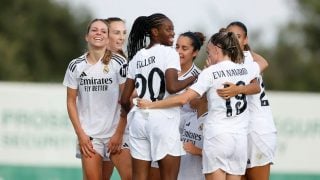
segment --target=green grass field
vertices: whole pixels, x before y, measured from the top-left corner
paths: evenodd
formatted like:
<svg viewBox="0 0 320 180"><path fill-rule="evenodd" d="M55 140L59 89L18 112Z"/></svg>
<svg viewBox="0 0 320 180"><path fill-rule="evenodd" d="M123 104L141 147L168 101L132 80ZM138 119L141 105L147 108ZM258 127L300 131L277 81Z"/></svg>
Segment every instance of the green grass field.
<svg viewBox="0 0 320 180"><path fill-rule="evenodd" d="M0 165L0 180L82 180L82 173L80 168L69 168L63 167L65 168L55 167L43 167L21 166L16 166ZM318 174L291 173L272 173L270 180L320 180L320 173ZM112 180L121 180L116 170L112 176Z"/></svg>

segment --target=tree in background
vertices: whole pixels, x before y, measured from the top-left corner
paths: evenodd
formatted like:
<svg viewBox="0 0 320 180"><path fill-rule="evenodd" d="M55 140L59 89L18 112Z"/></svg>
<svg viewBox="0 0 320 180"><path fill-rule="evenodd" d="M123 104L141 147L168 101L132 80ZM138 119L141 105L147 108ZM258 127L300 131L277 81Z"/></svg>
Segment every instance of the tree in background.
<svg viewBox="0 0 320 180"><path fill-rule="evenodd" d="M264 49L263 53L270 62L270 66L264 75L264 79L269 89L276 90L284 90L307 91L320 92L320 22L320 1L316 0L297 0L297 10L294 12L300 12L299 16L297 16L295 21L291 22L282 29L279 34L278 40L275 46L269 49Z"/></svg>
<svg viewBox="0 0 320 180"><path fill-rule="evenodd" d="M87 22L90 18L89 14L84 14L84 11L76 15L70 13L68 7L53 2L49 0L2 0L0 8L0 80L11 81L34 81L61 82L65 72L66 67L70 60L78 56L85 50L84 36Z"/></svg>

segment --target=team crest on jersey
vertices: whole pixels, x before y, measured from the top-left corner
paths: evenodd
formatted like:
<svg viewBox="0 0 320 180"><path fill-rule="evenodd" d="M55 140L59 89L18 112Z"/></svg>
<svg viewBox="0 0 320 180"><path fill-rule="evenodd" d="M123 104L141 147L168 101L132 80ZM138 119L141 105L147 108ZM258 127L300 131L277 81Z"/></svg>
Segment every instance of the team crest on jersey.
<svg viewBox="0 0 320 180"><path fill-rule="evenodd" d="M104 73L108 73L109 71L109 66L108 65L104 65L103 71Z"/></svg>
<svg viewBox="0 0 320 180"><path fill-rule="evenodd" d="M198 128L199 131L202 131L203 129L203 123L201 123Z"/></svg>

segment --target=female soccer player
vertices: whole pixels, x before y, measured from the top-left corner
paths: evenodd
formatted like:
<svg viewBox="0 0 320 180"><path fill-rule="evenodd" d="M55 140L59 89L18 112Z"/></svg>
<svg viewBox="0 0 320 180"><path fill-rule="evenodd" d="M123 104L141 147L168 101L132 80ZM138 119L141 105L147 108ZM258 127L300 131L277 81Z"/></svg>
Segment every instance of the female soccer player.
<svg viewBox="0 0 320 180"><path fill-rule="evenodd" d="M102 161L110 157L117 168L125 165L120 162L127 158L124 155L120 158L112 158L109 155L107 146L111 138L114 134L119 122L126 121L120 115L120 107L118 103L121 87L124 83L126 75L126 71L122 71L127 67L125 59L121 58L107 49L108 33L108 27L106 21L102 19L95 19L89 24L85 38L88 45L88 52L70 62L65 75L63 83L67 88L67 104L68 114L78 138L77 152L76 156L82 159L83 179L102 179L105 163L106 161ZM132 177L127 177L124 179L129 179ZM121 177L125 177L121 173Z"/></svg>
<svg viewBox="0 0 320 180"><path fill-rule="evenodd" d="M137 105L148 110L159 108L179 106L188 102L191 100L200 96L207 92L208 104L208 114L204 123L203 166L203 172L207 180L216 179L240 179L245 172L247 158L247 142L248 120L247 99L244 94L240 94L235 97L226 100L217 95L216 89L223 87L225 82L231 82L238 85L244 85L248 84L259 75L260 69L256 63L246 64L241 64L243 60L243 54L238 41L233 33L220 32L213 35L210 40L207 47L209 59L215 63L202 71L196 83L191 86L188 90L181 94L159 101L152 102L138 98Z"/></svg>
<svg viewBox="0 0 320 180"><path fill-rule="evenodd" d="M128 40L128 48L129 66L127 79L125 85L125 89L121 98L122 114L125 118L130 110L130 97L135 88L139 98L144 98L153 101L161 100L173 94L178 92L191 84L197 78L193 76L181 81L178 80L178 71L180 71L179 57L176 51L171 47L174 39L174 29L172 21L166 16L162 14L157 13L149 16L141 16L136 19L132 27ZM180 139L179 127L180 117L180 112L178 107L168 108L160 110L154 110L146 112L138 108L134 107L128 116L130 150L133 158L133 179L143 180L148 178L151 161L158 161L162 179L176 179L179 170L180 156L185 154ZM150 42L147 47L146 41L149 36Z"/></svg>

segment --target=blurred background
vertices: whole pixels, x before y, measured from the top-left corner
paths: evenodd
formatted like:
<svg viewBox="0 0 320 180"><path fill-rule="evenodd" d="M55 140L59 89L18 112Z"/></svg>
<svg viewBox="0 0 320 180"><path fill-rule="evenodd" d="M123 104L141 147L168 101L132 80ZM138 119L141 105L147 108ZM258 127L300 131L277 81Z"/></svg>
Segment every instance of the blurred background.
<svg viewBox="0 0 320 180"><path fill-rule="evenodd" d="M233 21L240 21L247 25L250 45L253 50L266 58L269 63L269 67L264 74L264 80L271 102L279 134L277 158L272 170L271 179L320 179L320 159L318 154L320 147L320 78L320 1L314 0L276 0L260 1L250 0L234 1L200 0L191 2L180 0L163 0L159 1L137 0L133 1L115 0L1 0L0 15L0 180L15 179L81 179L80 161L75 159L74 155L75 147L75 135L68 118L65 105L65 89L62 85L62 81L69 62L86 51L86 44L84 40L85 32L88 22L94 18L120 17L125 20L129 34L131 26L135 18L143 15L147 16L158 11L165 14L174 22L176 35L186 31L199 31L204 33L208 39L213 34ZM200 55L195 62L202 68L206 55L204 46ZM115 171L112 179L120 179Z"/></svg>

